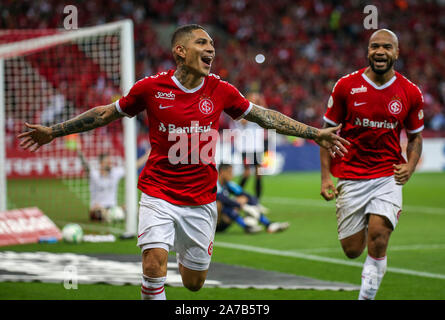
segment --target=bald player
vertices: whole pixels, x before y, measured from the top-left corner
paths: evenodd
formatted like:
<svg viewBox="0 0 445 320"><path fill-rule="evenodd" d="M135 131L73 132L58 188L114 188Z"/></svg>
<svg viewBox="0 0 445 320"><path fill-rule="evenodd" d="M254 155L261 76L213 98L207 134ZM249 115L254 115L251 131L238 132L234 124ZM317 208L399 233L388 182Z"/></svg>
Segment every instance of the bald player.
<svg viewBox="0 0 445 320"><path fill-rule="evenodd" d="M166 300L164 285L166 278L169 251L175 251L180 273L184 286L191 291L200 290L205 281L213 250L213 244L217 219L217 171L212 147L207 146L216 143L220 114L224 111L234 119L244 119L258 123L262 128L275 129L280 133L313 140L335 157L334 151L341 156L348 150L344 147L350 143L334 133L341 127L318 129L298 122L276 111L267 109L250 102L233 86L210 72L211 65L215 57L214 41L202 26L196 25L186 25L178 28L171 37L172 53L176 63L176 69L149 76L136 82L127 95L112 104L95 107L76 117L50 127L39 125L25 124L30 130L19 135L22 148L35 151L55 138L104 126L115 120L125 117L133 117L142 111L148 114L150 142L152 147L149 158L139 177L138 187L142 192L140 201L138 242L142 255L142 271L141 298L145 300ZM187 153L178 157L176 151L180 143L182 151L185 142Z"/></svg>
<svg viewBox="0 0 445 320"><path fill-rule="evenodd" d="M387 264L386 252L390 236L396 226L402 211L402 186L407 183L414 171L422 152L423 108L423 96L418 87L393 69L399 54L398 38L391 30L381 29L372 34L369 41L367 58L369 62L369 66L342 77L333 88L324 117L325 127L343 125L339 135L351 142L348 154L341 158L332 159L325 150L320 149L321 167L321 195L328 201L336 198L338 237L344 252L348 258L358 258L367 246L368 252L362 273L362 281L359 300L374 299L385 272ZM406 130L408 139L407 160L401 155L400 136L402 129ZM331 178L331 174L339 179L335 187Z"/></svg>

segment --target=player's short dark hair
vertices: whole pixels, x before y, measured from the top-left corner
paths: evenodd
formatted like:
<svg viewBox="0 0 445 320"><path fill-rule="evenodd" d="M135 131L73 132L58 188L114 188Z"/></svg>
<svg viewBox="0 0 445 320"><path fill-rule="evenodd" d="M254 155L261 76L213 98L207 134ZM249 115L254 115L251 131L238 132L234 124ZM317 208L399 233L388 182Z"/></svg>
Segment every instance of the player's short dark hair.
<svg viewBox="0 0 445 320"><path fill-rule="evenodd" d="M218 171L222 171L227 169L232 168L232 165L227 163L221 163L218 168Z"/></svg>
<svg viewBox="0 0 445 320"><path fill-rule="evenodd" d="M188 35L193 31L199 29L205 30L203 27L197 24L186 24L188 25L183 25L177 28L174 32L171 39L171 47L173 48L175 44L178 40L184 36Z"/></svg>

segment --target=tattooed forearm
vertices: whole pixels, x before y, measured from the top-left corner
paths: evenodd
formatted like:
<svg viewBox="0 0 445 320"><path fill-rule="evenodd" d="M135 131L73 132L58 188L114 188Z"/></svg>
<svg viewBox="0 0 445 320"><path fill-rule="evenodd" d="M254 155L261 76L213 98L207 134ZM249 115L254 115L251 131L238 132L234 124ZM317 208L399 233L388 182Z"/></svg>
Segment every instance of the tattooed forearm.
<svg viewBox="0 0 445 320"><path fill-rule="evenodd" d="M419 160L422 153L422 149L423 141L422 136L419 132L418 134L410 135L408 136L407 155L408 161L414 168L417 164L418 160Z"/></svg>
<svg viewBox="0 0 445 320"><path fill-rule="evenodd" d="M98 127L102 126L106 124L103 119L104 111L100 111L93 109L89 110L73 119L68 120L62 123L52 126L52 133L54 137L58 137L80 132L91 130Z"/></svg>
<svg viewBox="0 0 445 320"><path fill-rule="evenodd" d="M81 132L87 131L106 125L112 121L117 119L121 117L113 105L104 106L96 107L85 112L74 118L58 124L51 126L53 137L58 137Z"/></svg>
<svg viewBox="0 0 445 320"><path fill-rule="evenodd" d="M304 124L290 118L286 116L279 112L272 110L263 108L259 106L253 104L251 111L244 118L249 121L255 122L264 128L269 129L274 129L281 134L295 136L304 138L308 139L312 139L316 138L319 134L319 130L313 127Z"/></svg>

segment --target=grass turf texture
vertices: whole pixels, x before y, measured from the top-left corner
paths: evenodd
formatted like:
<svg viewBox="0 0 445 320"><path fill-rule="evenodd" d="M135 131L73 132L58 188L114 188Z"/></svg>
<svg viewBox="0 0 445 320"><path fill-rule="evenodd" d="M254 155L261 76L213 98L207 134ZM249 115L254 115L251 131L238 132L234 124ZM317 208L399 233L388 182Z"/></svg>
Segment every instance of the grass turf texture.
<svg viewBox="0 0 445 320"><path fill-rule="evenodd" d="M221 245L225 243L251 246L289 252L302 253L319 257L332 258L338 261L362 263L366 256L366 250L359 259L351 260L344 257L337 239L334 202L326 203L319 195L319 173L295 173L276 176L264 176L264 205L270 208L269 218L274 221L289 221L292 227L284 233L247 235L235 224L226 233L217 233L212 261L283 272L326 280L360 284L361 267L341 264L323 262L289 256L280 256L227 248ZM388 253L388 267L437 274L443 278L434 278L387 271L376 299L445 299L445 239L444 235L445 217L445 173L416 173L404 188L404 207L398 226L391 238ZM0 283L0 299L139 299L139 286L79 285L78 290L65 290L62 284L32 283ZM182 288L167 287L167 299L266 299L357 299L358 291L346 292L307 290L269 290L205 288L195 293ZM77 245L63 243L51 244L34 244L4 247L0 250L93 253L140 254L134 240L120 240L114 243L84 243ZM14 197L14 203L20 207L20 192L25 192L30 181L24 180L8 181L8 197ZM71 213L67 218L60 209L47 214L55 221L74 221L88 224L86 211ZM57 196L75 199L66 188L62 193L63 186L57 187L56 181L38 180L33 188L59 191ZM251 178L246 189L252 189L253 183ZM94 223L92 228L103 227ZM61 204L64 199L58 199Z"/></svg>

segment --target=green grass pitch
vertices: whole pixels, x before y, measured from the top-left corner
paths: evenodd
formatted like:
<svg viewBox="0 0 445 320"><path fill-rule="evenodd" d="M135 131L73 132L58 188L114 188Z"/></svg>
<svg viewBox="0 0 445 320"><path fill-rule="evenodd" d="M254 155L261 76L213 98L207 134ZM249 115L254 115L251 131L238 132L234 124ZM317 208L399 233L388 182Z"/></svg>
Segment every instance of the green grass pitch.
<svg viewBox="0 0 445 320"><path fill-rule="evenodd" d="M289 221L292 225L286 232L275 234L264 233L253 235L244 234L239 226L233 225L226 233L217 233L212 261L283 272L326 280L360 284L361 265L366 256L366 250L359 259L351 260L344 256L337 239L335 209L334 202L325 202L319 195L319 172L309 173L295 173L264 177L264 191L263 204L270 208L269 218L274 221ZM404 189L404 208L398 225L391 238L388 253L388 269L376 298L380 300L391 299L413 299L444 300L445 294L445 173L415 173ZM22 200L24 194L39 193L41 201L34 204L40 207L61 227L65 221L75 221L83 224L86 232L106 231L108 227L88 222L86 209L64 185L54 180L9 180L8 185L8 199L18 207L33 205ZM2 282L0 286L0 299L140 299L139 286L84 285L80 284L77 290L65 290L62 284ZM358 291L343 292L308 290L269 290L204 288L198 292L190 292L183 288L167 287L167 299L263 299L267 300L282 299L323 300L332 299L357 299ZM72 245L61 242L56 244L35 244L1 247L0 250L93 253L140 254L134 240L120 240L114 243L87 243ZM254 183L252 178L247 187L250 191Z"/></svg>

